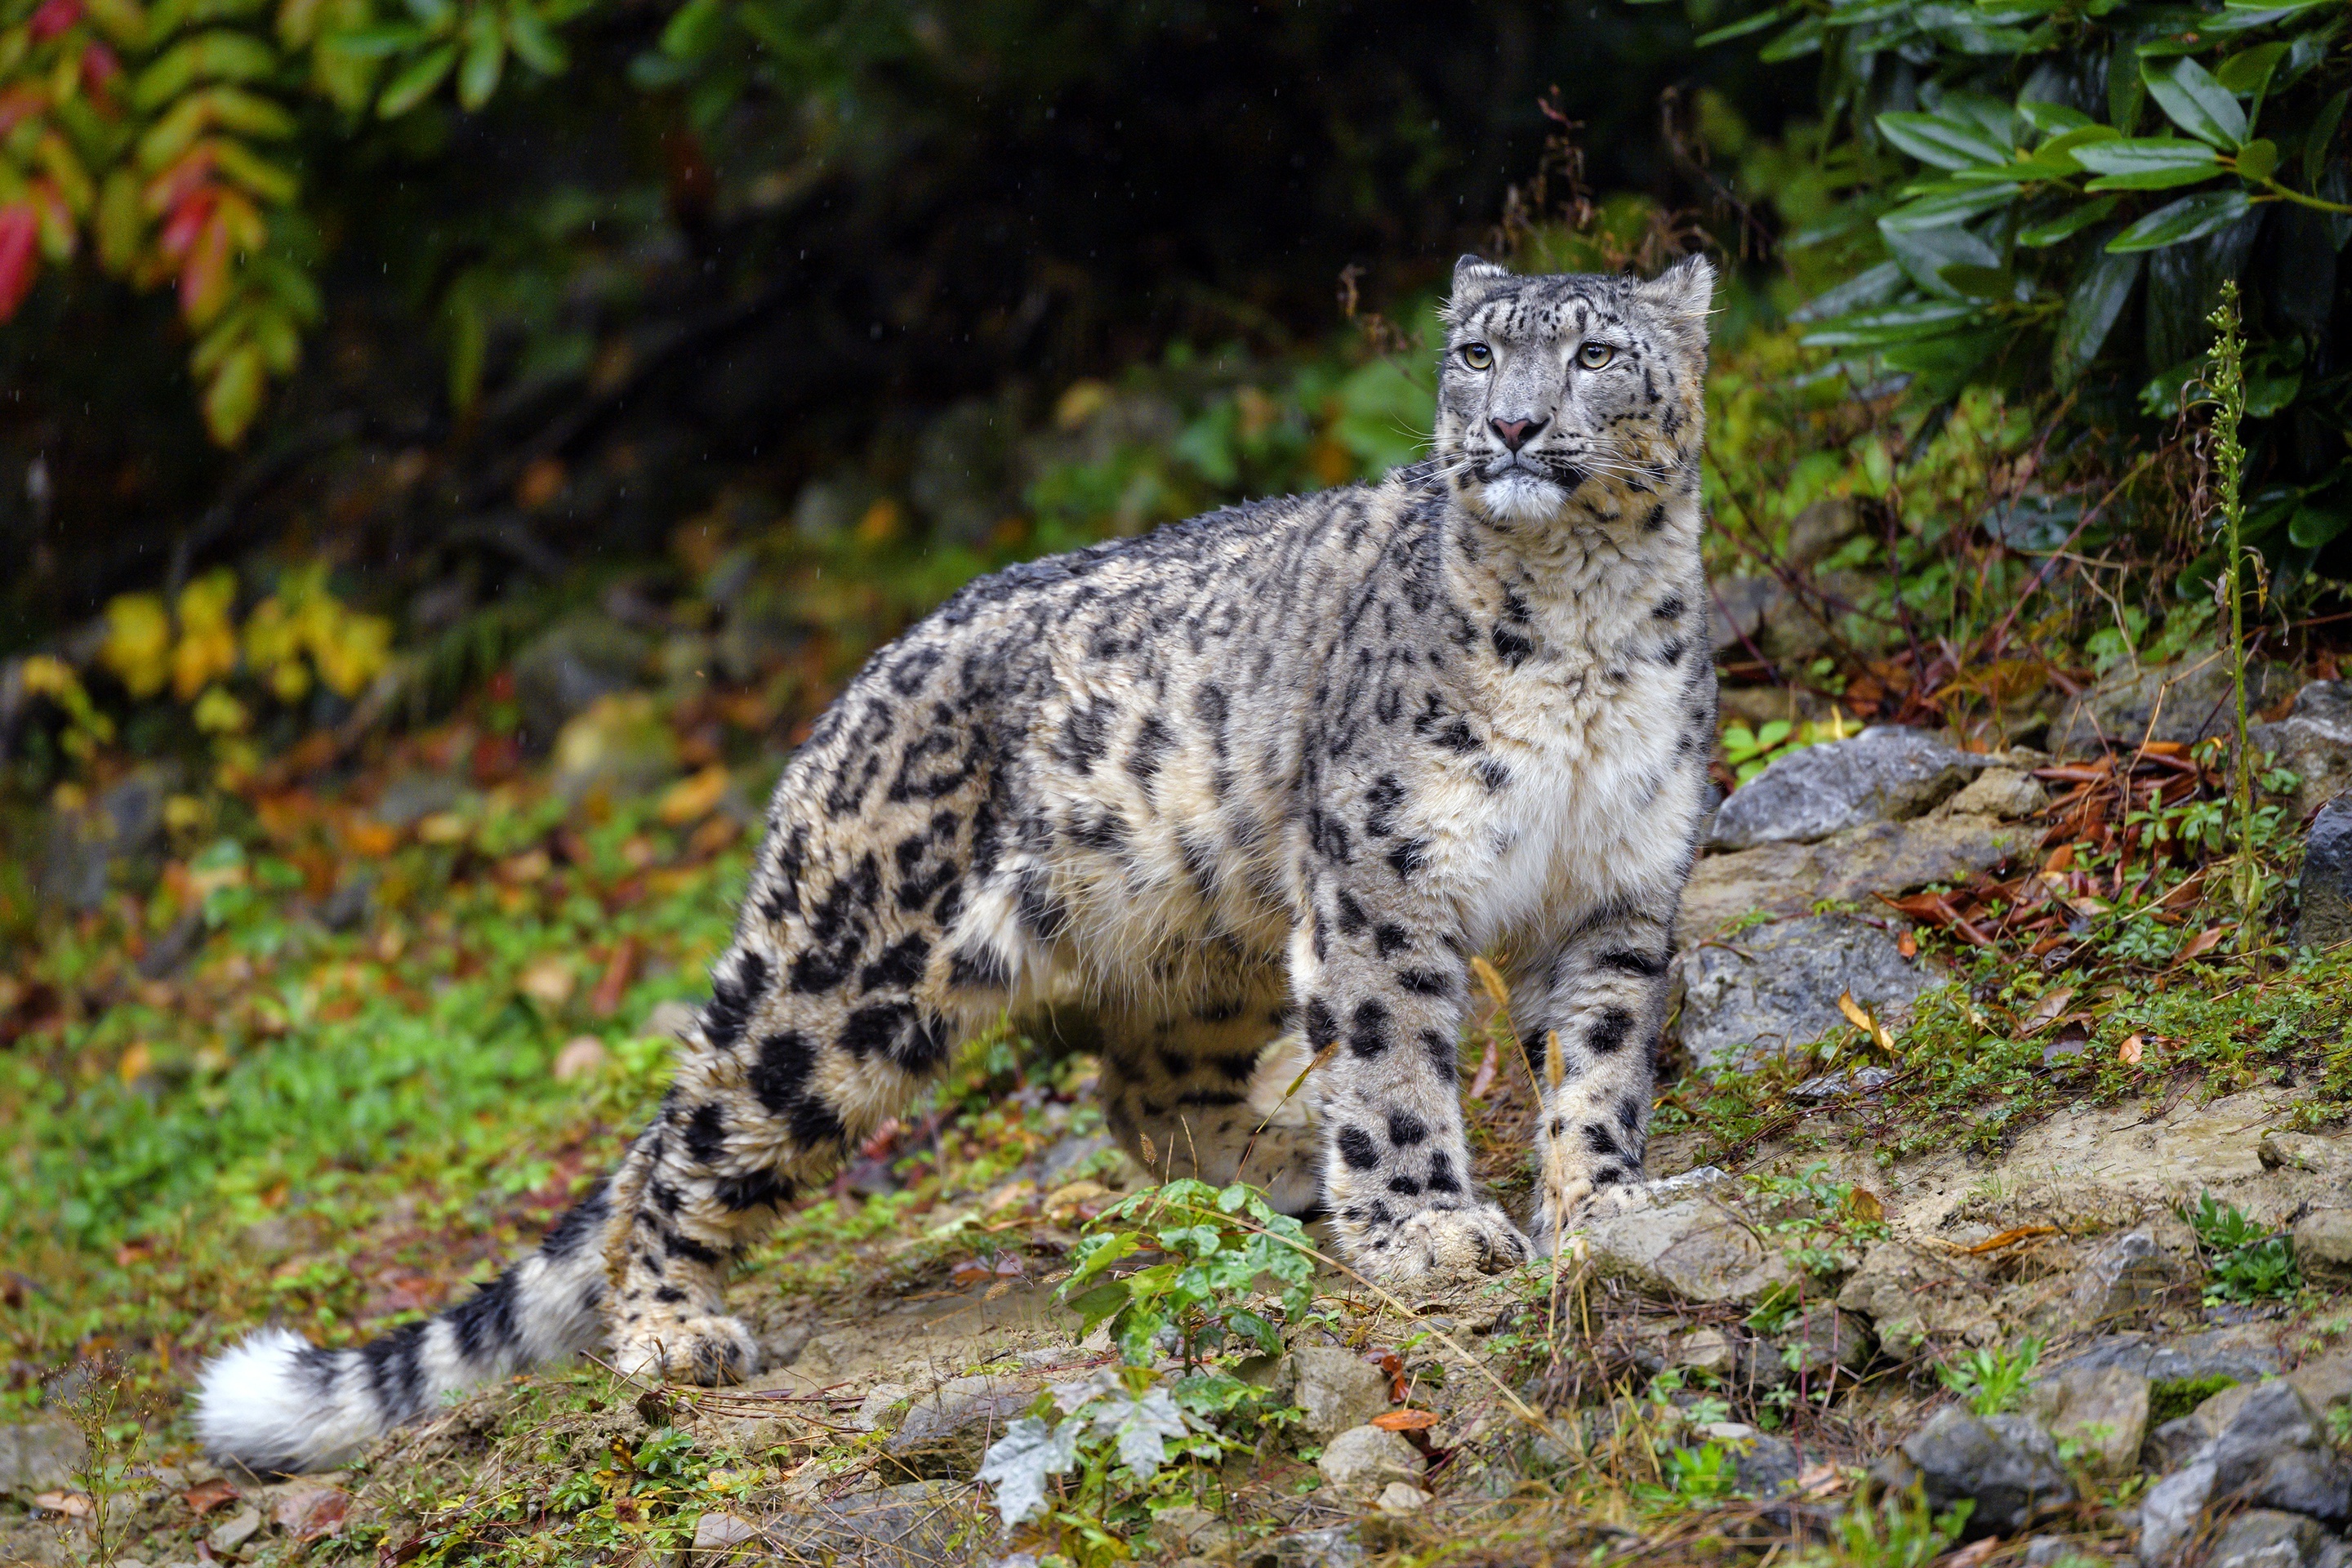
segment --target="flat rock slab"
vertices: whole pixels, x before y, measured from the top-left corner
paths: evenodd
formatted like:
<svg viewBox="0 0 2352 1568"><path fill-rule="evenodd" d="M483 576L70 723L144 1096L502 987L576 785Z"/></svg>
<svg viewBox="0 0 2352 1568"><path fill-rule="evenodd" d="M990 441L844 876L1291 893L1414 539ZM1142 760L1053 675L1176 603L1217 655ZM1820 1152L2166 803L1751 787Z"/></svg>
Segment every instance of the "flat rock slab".
<svg viewBox="0 0 2352 1568"><path fill-rule="evenodd" d="M76 1471L85 1461L87 1447L79 1432L62 1419L46 1418L21 1424L0 1425L0 1494L31 1495L42 1492L72 1489L76 1485Z"/></svg>
<svg viewBox="0 0 2352 1568"><path fill-rule="evenodd" d="M2120 666L2068 704L2050 731L2048 749L2062 756L2092 755L2113 747L2134 748L2145 740L2189 742L2231 731L2234 727L2233 676L2229 662L2217 653L2205 653L2172 665L2143 667ZM2257 664L2247 668L2247 700L2250 710L2267 706L2284 694L2288 675L2279 667Z"/></svg>
<svg viewBox="0 0 2352 1568"><path fill-rule="evenodd" d="M1960 751L1919 729L1876 725L1848 740L1817 744L1780 758L1726 800L1717 816L1709 844L1716 848L1742 849L1770 842L1818 840L1834 833L1876 822L1899 821L1920 816L1962 789L1989 764L1990 758Z"/></svg>
<svg viewBox="0 0 2352 1568"><path fill-rule="evenodd" d="M1920 995L1940 982L1902 955L1891 935L1853 917L1824 914L1773 922L1699 946L1684 959L1686 989L1681 1024L1684 1045L1699 1068L1714 1070L1811 1045L1847 1023L1836 1003L1846 994L1890 1026L1906 1019Z"/></svg>
<svg viewBox="0 0 2352 1568"><path fill-rule="evenodd" d="M1679 939L1687 949L1755 911L1779 918L1806 914L1822 900L1868 903L1874 893L1900 894L1935 882L1958 882L2032 851L2039 835L2032 827L1974 815L1939 815L1907 822L1881 822L1833 835L1817 843L1769 843L1749 849L1707 856L1698 862L1683 895Z"/></svg>
<svg viewBox="0 0 2352 1568"><path fill-rule="evenodd" d="M2322 949L2352 940L2352 794L2332 800L2319 810L2305 834L2305 856L2300 880L2302 909L2294 935L2299 945Z"/></svg>

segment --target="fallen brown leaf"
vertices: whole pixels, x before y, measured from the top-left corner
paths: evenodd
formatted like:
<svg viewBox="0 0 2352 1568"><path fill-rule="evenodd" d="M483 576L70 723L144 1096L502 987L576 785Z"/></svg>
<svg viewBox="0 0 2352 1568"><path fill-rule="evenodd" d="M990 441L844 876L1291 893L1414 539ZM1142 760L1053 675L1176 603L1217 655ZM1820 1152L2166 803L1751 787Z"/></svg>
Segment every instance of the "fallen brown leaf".
<svg viewBox="0 0 2352 1568"><path fill-rule="evenodd" d="M2036 1237L2058 1234L2058 1227L2045 1224L2032 1224L2005 1230L1990 1238L1959 1249L1966 1254L1980 1255L2001 1249Z"/></svg>
<svg viewBox="0 0 2352 1568"><path fill-rule="evenodd" d="M290 1492L279 1498L273 1513L277 1524L301 1541L310 1541L338 1532L350 1510L351 1494L333 1487L319 1487Z"/></svg>
<svg viewBox="0 0 2352 1568"><path fill-rule="evenodd" d="M2143 1040L2141 1036L2136 1033L2126 1038L2118 1047L2117 1056L2118 1061L2126 1065L2138 1065L2143 1059Z"/></svg>
<svg viewBox="0 0 2352 1568"><path fill-rule="evenodd" d="M195 1485L183 1494L184 1500L194 1512L200 1516L236 1500L241 1495L237 1488L224 1478L216 1478Z"/></svg>
<svg viewBox="0 0 2352 1568"><path fill-rule="evenodd" d="M1381 1429L1398 1432L1425 1429L1435 1425L1441 1419L1436 1413L1423 1409L1405 1408L1386 1412L1372 1418L1369 1425Z"/></svg>

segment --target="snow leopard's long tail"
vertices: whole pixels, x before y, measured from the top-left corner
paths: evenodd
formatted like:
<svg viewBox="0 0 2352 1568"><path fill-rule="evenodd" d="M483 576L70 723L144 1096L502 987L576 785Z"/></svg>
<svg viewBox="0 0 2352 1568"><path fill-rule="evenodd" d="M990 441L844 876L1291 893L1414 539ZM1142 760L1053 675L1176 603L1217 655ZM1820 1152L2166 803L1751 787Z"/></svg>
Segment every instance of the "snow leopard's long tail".
<svg viewBox="0 0 2352 1568"><path fill-rule="evenodd" d="M539 1247L467 1299L428 1320L410 1323L362 1347L340 1350L319 1348L285 1328L262 1329L209 1363L200 1378L196 1426L214 1460L263 1473L302 1473L346 1463L376 1436L437 1408L446 1394L598 1344L604 1332L600 1309L606 1286L605 1232L610 1214L610 1176L552 1226Z"/></svg>

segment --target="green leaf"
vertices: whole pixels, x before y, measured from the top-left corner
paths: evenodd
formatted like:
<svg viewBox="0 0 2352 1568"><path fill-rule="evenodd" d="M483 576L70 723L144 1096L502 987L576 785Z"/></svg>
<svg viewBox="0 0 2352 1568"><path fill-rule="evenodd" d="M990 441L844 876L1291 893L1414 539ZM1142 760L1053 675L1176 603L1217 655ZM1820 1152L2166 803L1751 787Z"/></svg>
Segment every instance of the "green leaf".
<svg viewBox="0 0 2352 1568"><path fill-rule="evenodd" d="M2056 245L2108 217L2119 203L2120 197L2107 195L2074 208L2055 218L2021 229L2017 236L2017 244L2032 248L2040 248Z"/></svg>
<svg viewBox="0 0 2352 1568"><path fill-rule="evenodd" d="M2252 100L2249 121L2258 121L2261 103L2276 66L2287 55L2289 46L2283 42L2273 42L2244 49L2224 59L2214 72L2214 79L2230 92Z"/></svg>
<svg viewBox="0 0 2352 1568"><path fill-rule="evenodd" d="M2142 78L2149 93L2172 122L2197 138L2219 148L2234 148L2244 141L2249 128L2238 99L2193 59L2182 56L2166 68L2147 59L2141 62Z"/></svg>
<svg viewBox="0 0 2352 1568"><path fill-rule="evenodd" d="M2303 153L2303 165L2306 183L2316 184L2326 165L2327 155L2345 112L2348 100L2352 100L2352 89L2339 90L2324 104L2305 136Z"/></svg>
<svg viewBox="0 0 2352 1568"><path fill-rule="evenodd" d="M2200 142L2168 137L2122 140L2082 145L2072 151L2072 156L2085 168L2102 175L2086 187L2091 191L2169 188L2210 178L2220 172L2216 152Z"/></svg>
<svg viewBox="0 0 2352 1568"><path fill-rule="evenodd" d="M1758 51L1758 59L1764 63L1779 63L1817 52L1822 48L1824 27L1821 18L1808 16Z"/></svg>
<svg viewBox="0 0 2352 1568"><path fill-rule="evenodd" d="M2332 510L2306 502L2295 509L2288 531L2289 542L2301 548L2315 549L2331 542L2352 525L2352 514L2341 510Z"/></svg>
<svg viewBox="0 0 2352 1568"><path fill-rule="evenodd" d="M2248 195L2242 189L2186 196L2137 221L2108 243L2107 252L2115 254L2158 249L2200 238L2227 226L2246 214L2251 205Z"/></svg>
<svg viewBox="0 0 2352 1568"><path fill-rule="evenodd" d="M399 117L424 100L449 73L458 60L459 46L454 42L440 46L406 67L385 87L378 101L378 114L386 120Z"/></svg>
<svg viewBox="0 0 2352 1568"><path fill-rule="evenodd" d="M1878 347L1948 333L1976 314L1980 308L1972 302L1938 300L1906 305L1881 311L1859 313L1832 321L1801 340L1808 346L1840 347Z"/></svg>
<svg viewBox="0 0 2352 1568"><path fill-rule="evenodd" d="M1780 5L1712 30L1694 39L1692 47L1701 48L1763 30L1786 19L1791 13L1791 7Z"/></svg>
<svg viewBox="0 0 2352 1568"><path fill-rule="evenodd" d="M467 17L465 54L457 77L457 94L461 107L473 112L486 105L495 91L504 66L506 48L505 37L498 15L487 6L479 6Z"/></svg>
<svg viewBox="0 0 2352 1568"><path fill-rule="evenodd" d="M2027 124L2047 135L2062 134L2067 132L2095 126L2096 122L2088 115L2069 106L2035 100L2020 99L2016 106L2016 112Z"/></svg>
<svg viewBox="0 0 2352 1568"><path fill-rule="evenodd" d="M2052 138L2036 149L2033 157L2034 162L2055 165L2063 174L2078 173L2084 166L2074 153L2080 147L2119 141L2122 134L2110 126L2093 124L2066 132Z"/></svg>
<svg viewBox="0 0 2352 1568"><path fill-rule="evenodd" d="M516 54L527 66L542 75L554 75L565 69L568 63L567 52L530 0L510 0L505 16L507 39Z"/></svg>
<svg viewBox="0 0 2352 1568"><path fill-rule="evenodd" d="M2266 138L2259 138L2248 142L2240 148L2235 157L2236 172L2245 180L2258 184L2269 178L2274 172L2278 163L2278 152L2274 143Z"/></svg>
<svg viewBox="0 0 2352 1568"><path fill-rule="evenodd" d="M143 110L152 110L176 98L196 80L249 80L269 75L277 67L277 55L268 45L251 36L226 30L212 30L180 41L142 71L131 89L132 104Z"/></svg>
<svg viewBox="0 0 2352 1568"><path fill-rule="evenodd" d="M1927 292L1954 298L1960 290L1944 276L1946 268L1956 266L1992 268L2000 267L2000 253L1984 238L1957 226L1916 231L1884 233L1884 241L1912 280Z"/></svg>
<svg viewBox="0 0 2352 1568"><path fill-rule="evenodd" d="M2014 150L1998 142L1979 126L1925 113L1888 112L1877 116L1876 124L1886 140L1920 161L1940 168L1958 170L1976 166L2005 164Z"/></svg>
<svg viewBox="0 0 2352 1568"><path fill-rule="evenodd" d="M333 53L361 59L384 58L405 53L428 41L433 36L424 28L411 25L395 25L380 27L358 29L331 35L322 42L321 47Z"/></svg>
<svg viewBox="0 0 2352 1568"><path fill-rule="evenodd" d="M724 35L728 21L727 13L720 0L688 0L665 25L659 46L664 53L677 58L698 58L716 49Z"/></svg>
<svg viewBox="0 0 2352 1568"><path fill-rule="evenodd" d="M2139 71L2132 37L2127 34L2119 38L2110 55L2107 69L2109 122L2127 136L2136 131L2147 92Z"/></svg>
<svg viewBox="0 0 2352 1568"><path fill-rule="evenodd" d="M2062 389L2072 385L2097 355L2128 300L2142 265L2137 254L2116 255L2102 253L2095 258L2071 289L2052 356L2053 379Z"/></svg>
<svg viewBox="0 0 2352 1568"><path fill-rule="evenodd" d="M1951 226L2009 204L2015 196L2015 186L1972 187L1944 185L1906 203L1882 216L1877 222L1882 233L1890 235Z"/></svg>

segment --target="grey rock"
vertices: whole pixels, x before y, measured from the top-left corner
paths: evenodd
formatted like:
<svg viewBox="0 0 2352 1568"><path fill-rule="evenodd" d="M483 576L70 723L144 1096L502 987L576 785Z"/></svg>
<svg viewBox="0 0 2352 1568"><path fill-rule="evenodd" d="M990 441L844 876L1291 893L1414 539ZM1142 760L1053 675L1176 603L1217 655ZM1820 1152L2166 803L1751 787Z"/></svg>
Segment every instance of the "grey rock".
<svg viewBox="0 0 2352 1568"><path fill-rule="evenodd" d="M862 1568L940 1568L971 1562L968 1542L993 1531L992 1518L983 1523L971 1489L929 1480L886 1487L862 1496L767 1521L764 1532L780 1563L855 1563Z"/></svg>
<svg viewBox="0 0 2352 1568"><path fill-rule="evenodd" d="M1942 813L1904 822L1880 822L1839 833L1817 843L1768 843L1748 850L1710 855L1699 861L1683 893L1678 939L1685 952L1713 937L1732 922L1758 912L1777 918L1806 914L1821 900L1868 901L1875 892L1898 894L1933 883L1955 883L2035 851L2035 830L1987 816Z"/></svg>
<svg viewBox="0 0 2352 1568"><path fill-rule="evenodd" d="M206 1534L205 1541L215 1553L225 1555L235 1552L259 1531L263 1521L258 1509L249 1503L242 1505L214 1526Z"/></svg>
<svg viewBox="0 0 2352 1568"><path fill-rule="evenodd" d="M1400 1434L1370 1426L1359 1426L1339 1433L1326 1443L1316 1465L1327 1483L1349 1493L1376 1493L1391 1481L1418 1482L1425 1472L1427 1459Z"/></svg>
<svg viewBox="0 0 2352 1568"><path fill-rule="evenodd" d="M1296 1531L1275 1537L1253 1555L1244 1553L1236 1560L1250 1568L1354 1568L1365 1561L1366 1553L1350 1525L1335 1525L1309 1531Z"/></svg>
<svg viewBox="0 0 2352 1568"><path fill-rule="evenodd" d="M2045 808L2049 798L2040 784L2026 773L2006 767L1987 767L1973 781L1952 796L1946 805L1951 812L1994 816L2007 821L2032 816Z"/></svg>
<svg viewBox="0 0 2352 1568"><path fill-rule="evenodd" d="M176 771L163 766L140 767L78 809L51 811L38 886L45 901L82 912L99 908L113 885L140 875L165 846L163 804L177 784Z"/></svg>
<svg viewBox="0 0 2352 1568"><path fill-rule="evenodd" d="M928 1479L969 1479L976 1473L988 1446L1034 1403L1043 1384L1034 1377L982 1375L953 1378L913 1403L883 1449L887 1462L908 1476Z"/></svg>
<svg viewBox="0 0 2352 1568"><path fill-rule="evenodd" d="M2100 1337L2080 1350L2053 1361L2047 1370L2051 1375L2074 1367L2125 1366L2155 1383L2190 1381L2222 1375L2246 1383L2277 1375L2283 1370L2276 1349L2239 1331L2221 1330L2177 1339L2158 1340L2143 1333L2122 1333Z"/></svg>
<svg viewBox="0 0 2352 1568"><path fill-rule="evenodd" d="M2144 1496L2139 1510L2140 1533L2137 1554L2143 1561L2160 1565L2171 1563L2179 1548L2194 1538L2204 1509L2212 1493L2215 1467L2209 1461L2191 1464L2159 1479Z"/></svg>
<svg viewBox="0 0 2352 1568"><path fill-rule="evenodd" d="M1909 1352L1931 1340L1947 1342L1988 1341L1998 1329L1990 1293L1980 1267L1972 1260L1927 1250L1904 1241L1887 1240L1874 1245L1837 1294L1837 1304L1871 1321L1881 1345L1891 1352Z"/></svg>
<svg viewBox="0 0 2352 1568"><path fill-rule="evenodd" d="M2295 1222L2292 1229L2292 1246L2299 1266L2305 1278L2315 1284L2332 1288L2352 1285L2352 1209L2333 1208L2315 1210Z"/></svg>
<svg viewBox="0 0 2352 1568"><path fill-rule="evenodd" d="M521 708L526 739L540 749L551 745L564 725L603 698L635 689L642 682L654 650L649 638L598 613L579 613L562 619L527 645L515 658L513 673L516 699Z"/></svg>
<svg viewBox="0 0 2352 1568"><path fill-rule="evenodd" d="M1987 765L1987 758L1960 751L1921 731L1897 726L1874 726L1850 740L1817 744L1780 758L1728 797L1717 814L1710 843L1717 848L1742 849L1770 842L1819 840L1839 831L1881 821L1899 821L1919 816L1959 791Z"/></svg>
<svg viewBox="0 0 2352 1568"><path fill-rule="evenodd" d="M2145 740L2188 742L2230 732L2234 729L2233 679L2229 662L2217 653L2203 652L2175 664L2136 668L2122 664L2067 704L2050 731L2049 749L2063 756L2091 755L2109 747L2134 748ZM2275 700L2284 691L2287 674L2276 667L2258 664L2247 668L2247 700L2250 711Z"/></svg>
<svg viewBox="0 0 2352 1568"><path fill-rule="evenodd" d="M1289 1385L1293 1401L1305 1412L1305 1426L1318 1437L1328 1438L1365 1424L1391 1406L1387 1375L1352 1352L1336 1347L1302 1347L1291 1352L1287 1375L1277 1380Z"/></svg>
<svg viewBox="0 0 2352 1568"><path fill-rule="evenodd" d="M1895 1069L1883 1067L1865 1067L1851 1073L1841 1071L1815 1076L1801 1082L1790 1093L1793 1098L1815 1102L1872 1096L1897 1075Z"/></svg>
<svg viewBox="0 0 2352 1568"><path fill-rule="evenodd" d="M0 1425L0 1494L28 1496L38 1492L71 1489L75 1484L75 1472L86 1460L87 1446L80 1433L63 1419L51 1417L17 1424Z"/></svg>
<svg viewBox="0 0 2352 1568"><path fill-rule="evenodd" d="M1767 1248L1748 1226L1715 1201L1702 1196L1631 1210L1595 1220L1585 1230L1588 1259L1599 1279L1622 1282L1644 1296L1704 1303L1730 1302L1751 1306L1775 1288L1793 1288L1798 1282L1794 1271L1777 1248Z"/></svg>
<svg viewBox="0 0 2352 1568"><path fill-rule="evenodd" d="M2340 1350L2305 1363L2287 1375L2286 1381L2300 1391L2315 1410L2324 1415L2352 1404L2352 1351Z"/></svg>
<svg viewBox="0 0 2352 1568"><path fill-rule="evenodd" d="M2133 1230L2108 1238L2093 1250L2078 1268L2069 1301L2081 1327L2089 1331L2112 1330L2144 1313L2181 1274L2175 1259L2166 1253L2147 1230Z"/></svg>
<svg viewBox="0 0 2352 1568"><path fill-rule="evenodd" d="M2149 1384L2145 1377L2123 1366L2075 1367L2036 1383L2029 1392L2024 1409L2061 1441L2072 1440L2083 1446L2087 1461L2097 1473L2116 1479L2134 1473L2146 1437L2149 1411Z"/></svg>
<svg viewBox="0 0 2352 1568"><path fill-rule="evenodd" d="M864 1396L858 1408L851 1417L851 1424L857 1431L878 1431L890 1423L898 1406L911 1403L912 1392L907 1385L886 1382L874 1385Z"/></svg>
<svg viewBox="0 0 2352 1568"><path fill-rule="evenodd" d="M1860 508L1852 497L1835 497L1815 501L1800 511L1789 523L1782 555L1792 567L1811 567L1829 556L1837 547L1862 532L1864 521Z"/></svg>
<svg viewBox="0 0 2352 1568"><path fill-rule="evenodd" d="M1737 1348L1723 1330L1704 1326L1672 1339L1664 1359L1665 1363L1684 1370L1701 1373L1719 1380L1727 1380L1735 1374L1738 1358Z"/></svg>
<svg viewBox="0 0 2352 1568"><path fill-rule="evenodd" d="M1810 1045L1847 1023L1836 1002L1846 993L1886 1023L1898 1026L1937 979L1902 956L1894 939L1877 928L1847 915L1811 915L1762 925L1696 949L1685 957L1685 991L1681 1026L1684 1045L1696 1065L1713 1071Z"/></svg>
<svg viewBox="0 0 2352 1568"><path fill-rule="evenodd" d="M2228 1522L2206 1557L2210 1568L2314 1568L2327 1540L2326 1533L2314 1520L2282 1510L2257 1509L2240 1513Z"/></svg>
<svg viewBox="0 0 2352 1568"><path fill-rule="evenodd" d="M1880 1466L1880 1479L1899 1487L1917 1481L1932 1507L1940 1510L1965 1498L1975 1502L1966 1527L1969 1536L2014 1533L2042 1511L2073 1502L2075 1495L2049 1434L2030 1417L2015 1415L1979 1416L1961 1408L1947 1408L1905 1441L1897 1453Z"/></svg>
<svg viewBox="0 0 2352 1568"><path fill-rule="evenodd" d="M696 1564L719 1562L737 1550L760 1540L761 1531L755 1523L738 1515L720 1510L703 1513L697 1521L691 1548Z"/></svg>
<svg viewBox="0 0 2352 1568"><path fill-rule="evenodd" d="M2352 795L2339 795L2322 807L2306 830L2304 860L2300 877L2301 910L2295 932L2296 945L2325 949L2352 939Z"/></svg>
<svg viewBox="0 0 2352 1568"><path fill-rule="evenodd" d="M1698 1436L1728 1449L1735 1460L1735 1486L1743 1492L1766 1498L1778 1495L1794 1484L1803 1467L1794 1444L1775 1435L1764 1433L1744 1423L1720 1422L1700 1428Z"/></svg>
<svg viewBox="0 0 2352 1568"><path fill-rule="evenodd" d="M2242 1498L2257 1506L2283 1509L2338 1524L2352 1517L2352 1468L2327 1442L2323 1422L2298 1389L2283 1380L2255 1386L2200 1457L2213 1465L2216 1495Z"/></svg>
<svg viewBox="0 0 2352 1568"><path fill-rule="evenodd" d="M2337 680L2308 682L2299 690L2288 716L2281 721L2250 725L2249 739L2257 754L2269 753L2278 766L2295 772L2300 781L2293 798L2293 808L2300 817L2332 797L2352 791L2352 682Z"/></svg>

